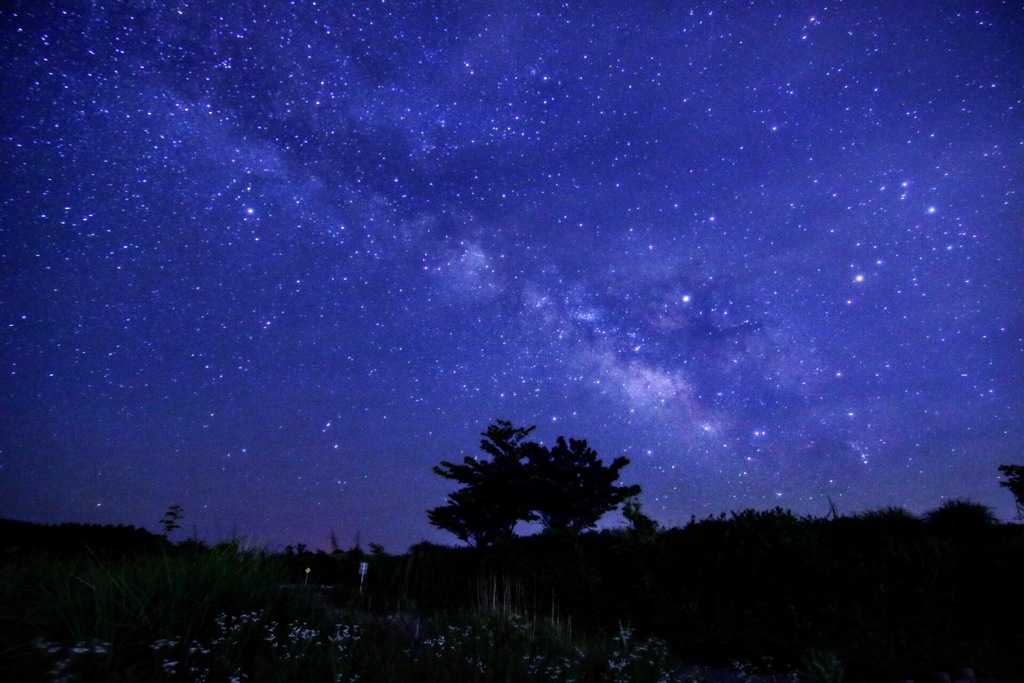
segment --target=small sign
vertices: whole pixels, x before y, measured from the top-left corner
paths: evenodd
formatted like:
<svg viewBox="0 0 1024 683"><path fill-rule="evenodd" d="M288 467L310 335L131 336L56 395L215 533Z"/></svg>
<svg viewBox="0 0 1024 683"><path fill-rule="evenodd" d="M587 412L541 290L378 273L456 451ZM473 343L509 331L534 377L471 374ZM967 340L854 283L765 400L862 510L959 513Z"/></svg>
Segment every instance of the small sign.
<svg viewBox="0 0 1024 683"><path fill-rule="evenodd" d="M368 562L360 562L359 569L359 573L361 578L367 574L368 568Z"/></svg>

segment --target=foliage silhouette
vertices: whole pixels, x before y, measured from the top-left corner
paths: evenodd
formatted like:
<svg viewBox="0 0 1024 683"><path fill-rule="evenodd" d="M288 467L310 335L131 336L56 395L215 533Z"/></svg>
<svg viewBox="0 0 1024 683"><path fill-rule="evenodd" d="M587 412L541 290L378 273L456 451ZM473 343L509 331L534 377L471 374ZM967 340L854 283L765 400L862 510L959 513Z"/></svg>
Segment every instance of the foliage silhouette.
<svg viewBox="0 0 1024 683"><path fill-rule="evenodd" d="M917 673L971 665L981 679L1023 680L1019 653L1024 651L1024 633L1019 626L1024 597L1024 525L987 522L984 507L958 501L920 518L898 508L826 518L799 517L784 509L728 513L644 536L629 527L577 535L541 534L509 540L485 551L421 543L405 554L307 551L271 555L240 551L230 543L207 548L190 541L174 544L141 529L76 525L50 527L0 520L0 601L6 616L0 620L0 642L38 657L37 638L74 645L81 636L128 643L144 662L159 664L148 644L183 634L205 642L217 635L216 616L264 609L266 623L281 624L275 635L284 644L285 627L316 607L335 620L339 607L374 613L407 630L393 646L374 642L369 651L381 653L381 674L360 680L535 680L522 677L447 677L439 667L418 678L387 677L389 657L429 638L430 619L459 620L481 612L483 592L518 623L538 623L544 615L584 639L621 637L623 624L633 629L630 644L649 637L663 640L673 655L692 664L725 667L739 661L747 673L802 671L821 680L861 681L915 678ZM984 533L959 533L942 518L970 517ZM268 654L247 644L236 661L252 662ZM359 590L359 563L371 564L363 591ZM295 680L335 680L304 671ZM596 675L575 680L614 680ZM117 680L163 680L136 676ZM80 680L115 680L110 675ZM183 640L176 647L187 657Z"/></svg>
<svg viewBox="0 0 1024 683"><path fill-rule="evenodd" d="M467 456L461 464L443 461L432 469L437 474L465 485L448 496L448 504L428 511L428 517L431 524L454 534L461 540L477 547L485 547L511 537L518 521L533 521L538 518L529 510L528 475L523 465L527 449L534 445L521 442L535 428L517 428L507 421L498 420L483 433L480 449L491 456L492 460L480 460Z"/></svg>
<svg viewBox="0 0 1024 683"><path fill-rule="evenodd" d="M548 530L565 530L577 533L595 526L599 519L626 499L640 494L640 485L615 486L620 470L631 461L622 456L614 459L610 465L604 465L585 440L570 439L567 444L563 437L558 437L555 446L549 450L532 443L526 450L533 512Z"/></svg>
<svg viewBox="0 0 1024 683"><path fill-rule="evenodd" d="M653 541L655 538L660 526L656 521L644 513L640 502L637 496L632 496L623 502L622 509L623 516L630 524L629 530L633 537L638 540L647 541Z"/></svg>
<svg viewBox="0 0 1024 683"><path fill-rule="evenodd" d="M989 506L964 499L955 499L947 501L937 508L925 513L925 519L928 525L938 530L946 533L963 534L984 530L998 524L998 520Z"/></svg>
<svg viewBox="0 0 1024 683"><path fill-rule="evenodd" d="M9 556L27 553L40 553L53 557L71 558L101 556L128 556L165 548L170 545L166 538L143 529L127 525L109 525L70 523L63 523L59 525L46 525L0 518L0 561Z"/></svg>
<svg viewBox="0 0 1024 683"><path fill-rule="evenodd" d="M1007 481L1000 482L1000 486L1010 490L1015 499L1017 515L1018 519L1024 520L1024 465L1001 465L997 468L1007 479Z"/></svg>
<svg viewBox="0 0 1024 683"><path fill-rule="evenodd" d="M179 504L172 504L167 509L160 522L163 529L163 535L165 538L173 531L180 528L179 520L183 517L183 507Z"/></svg>
<svg viewBox="0 0 1024 683"><path fill-rule="evenodd" d="M430 523L454 534L461 540L477 547L488 547L513 537L517 522L541 521L546 530L576 534L595 525L602 516L630 497L640 494L640 485L616 486L620 471L630 460L619 456L606 466L584 440L559 438L551 449L525 439L536 427L520 428L507 421L498 420L484 432L480 447L491 459L464 458L461 464L444 461L432 469L435 473L464 485L449 495L447 504L427 511Z"/></svg>
<svg viewBox="0 0 1024 683"><path fill-rule="evenodd" d="M981 677L1020 679L1019 652L1024 651L1024 632L1019 627L1020 606L1024 604L1024 526L995 523L980 533L956 533L896 507L836 518L809 518L779 508L765 511L747 510L693 521L685 527L659 530L647 541L628 528L579 535L568 542L564 536L544 534L516 538L480 554L469 548L417 547L391 570L378 570L374 580L404 587L390 598L392 606L414 604L446 613L459 607L472 609L480 577L497 577L499 584L522 586L521 603L571 620L574 634L615 636L621 624L630 624L638 635L663 638L682 661L725 667L736 661L778 673L801 668L802 655L811 650L833 654L845 667L844 681L908 679L923 671L940 671L971 664Z"/></svg>

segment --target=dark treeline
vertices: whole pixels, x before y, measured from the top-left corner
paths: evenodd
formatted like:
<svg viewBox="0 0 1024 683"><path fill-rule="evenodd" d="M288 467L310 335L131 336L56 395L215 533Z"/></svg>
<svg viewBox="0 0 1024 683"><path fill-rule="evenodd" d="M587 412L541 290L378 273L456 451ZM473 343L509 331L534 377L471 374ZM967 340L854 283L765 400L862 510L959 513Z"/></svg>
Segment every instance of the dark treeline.
<svg viewBox="0 0 1024 683"><path fill-rule="evenodd" d="M574 535L553 533L517 538L487 550L419 544L402 556L366 555L361 551L291 554L294 577L310 566L311 581L333 585L337 596L355 598L358 562L370 563L362 603L375 609L425 614L447 613L500 603L529 614L569 620L575 632L613 634L624 626L665 640L683 660L725 667L738 660L776 670L799 668L802 655L811 650L835 653L846 665L848 678L856 680L910 679L929 671L973 667L979 676L1011 678L1024 674L1021 655L1024 650L1024 526L999 523L984 506L955 501L920 518L896 507L852 516L821 518L800 517L781 509L732 513L645 535L628 529Z"/></svg>
<svg viewBox="0 0 1024 683"><path fill-rule="evenodd" d="M684 527L657 530L642 526L577 534L557 531L510 539L491 548L451 547L422 543L399 555L389 555L380 548L308 552L302 548L266 555L280 580L317 587L337 607L426 618L497 609L535 619L554 618L582 636L608 637L627 627L638 635L661 638L681 660L716 667L741 662L776 671L800 670L802 656L811 651L834 653L845 665L847 681L921 678L921 673L972 667L980 678L1020 679L1024 671L1024 525L999 523L985 506L954 501L921 517L893 507L852 516L800 517L786 510L745 511L693 521ZM171 544L165 537L134 528L72 524L45 526L0 520L4 564L31 556L47 556L61 562L101 557L198 554L218 552L194 540ZM359 565L369 565L361 588Z"/></svg>
<svg viewBox="0 0 1024 683"><path fill-rule="evenodd" d="M129 556L143 552L169 548L171 544L165 537L154 534L144 529L127 525L108 525L73 523L47 525L0 518L0 554L7 557L22 553L43 553L54 558L74 558L94 554L106 556L116 555Z"/></svg>

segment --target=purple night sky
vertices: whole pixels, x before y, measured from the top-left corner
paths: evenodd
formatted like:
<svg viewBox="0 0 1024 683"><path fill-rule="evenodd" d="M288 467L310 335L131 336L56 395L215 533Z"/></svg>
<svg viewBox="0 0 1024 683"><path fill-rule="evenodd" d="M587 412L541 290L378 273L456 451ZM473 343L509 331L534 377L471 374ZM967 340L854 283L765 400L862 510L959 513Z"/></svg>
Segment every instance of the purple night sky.
<svg viewBox="0 0 1024 683"><path fill-rule="evenodd" d="M815 516L896 505L920 513L950 498L973 498L1010 520L1014 498L998 485L998 464L1021 464L1024 423L1024 11L1020 2L332 2L24 2L2 9L0 245L0 516L39 522L126 523L153 529L170 503L184 506L183 531L217 542L237 533L275 548L298 542L326 549L332 529L346 548L358 537L398 553L419 540L458 543L425 519L455 486L430 471L436 462L478 453L479 434L496 418L537 426L536 439L586 438L604 459L629 456L621 483L640 483L644 510L667 526L731 509L783 507Z"/></svg>

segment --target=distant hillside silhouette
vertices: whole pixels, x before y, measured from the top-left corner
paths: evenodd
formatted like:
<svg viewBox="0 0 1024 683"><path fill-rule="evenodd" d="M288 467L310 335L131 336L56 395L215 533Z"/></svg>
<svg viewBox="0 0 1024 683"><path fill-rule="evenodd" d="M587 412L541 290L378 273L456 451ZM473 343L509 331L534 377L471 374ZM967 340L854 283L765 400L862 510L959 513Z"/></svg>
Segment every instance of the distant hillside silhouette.
<svg viewBox="0 0 1024 683"><path fill-rule="evenodd" d="M32 554L43 553L63 558L90 555L127 555L171 545L165 538L141 528L127 525L110 525L67 523L56 525L47 525L8 519L0 519L0 553L4 556L26 553Z"/></svg>

